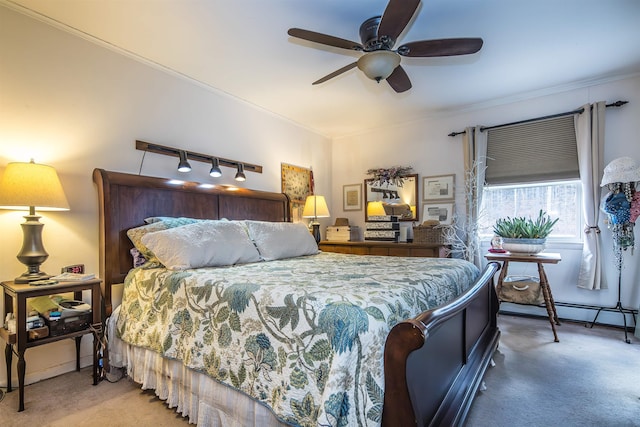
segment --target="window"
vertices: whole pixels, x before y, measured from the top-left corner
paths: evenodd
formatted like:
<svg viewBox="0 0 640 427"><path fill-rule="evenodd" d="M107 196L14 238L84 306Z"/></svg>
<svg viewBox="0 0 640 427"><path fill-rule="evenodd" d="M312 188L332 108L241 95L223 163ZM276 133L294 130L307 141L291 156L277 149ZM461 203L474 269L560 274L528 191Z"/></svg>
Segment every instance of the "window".
<svg viewBox="0 0 640 427"><path fill-rule="evenodd" d="M553 218L560 218L548 239L555 241L574 242L581 242L583 226L581 210L582 200L580 180L571 180L530 184L505 185L501 186L484 186L482 204L479 217L479 233L481 237L488 238L493 235L493 226L498 218L507 217L536 217L541 209Z"/></svg>
<svg viewBox="0 0 640 427"><path fill-rule="evenodd" d="M482 238L487 238L493 235L493 226L498 218L508 217L537 217L541 209L553 218L560 218L549 237L551 241L581 242L583 229L581 184L579 178L576 137L573 116L565 115L488 129L487 140L487 158L485 176L485 181L479 218L479 233Z"/></svg>

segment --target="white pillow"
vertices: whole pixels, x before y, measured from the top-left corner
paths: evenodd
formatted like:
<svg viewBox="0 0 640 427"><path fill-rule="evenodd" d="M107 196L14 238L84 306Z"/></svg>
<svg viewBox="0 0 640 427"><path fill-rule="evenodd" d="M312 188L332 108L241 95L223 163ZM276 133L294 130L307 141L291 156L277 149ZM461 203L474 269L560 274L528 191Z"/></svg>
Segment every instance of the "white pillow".
<svg viewBox="0 0 640 427"><path fill-rule="evenodd" d="M172 270L180 270L212 266L220 266L254 262L260 261L260 255L243 226L238 222L207 220L180 227L149 233L142 237L142 241L156 256L165 267Z"/></svg>
<svg viewBox="0 0 640 427"><path fill-rule="evenodd" d="M285 258L316 254L319 252L317 243L305 224L301 223L275 222L251 221L247 220L245 223L249 232L249 236L254 242L263 260L268 261Z"/></svg>

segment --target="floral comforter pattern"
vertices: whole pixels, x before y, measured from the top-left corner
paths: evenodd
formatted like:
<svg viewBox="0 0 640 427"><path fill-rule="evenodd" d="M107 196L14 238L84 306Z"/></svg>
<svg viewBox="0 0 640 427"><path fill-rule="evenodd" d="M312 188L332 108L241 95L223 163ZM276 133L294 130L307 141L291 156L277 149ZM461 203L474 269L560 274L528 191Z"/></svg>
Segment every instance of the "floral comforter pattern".
<svg viewBox="0 0 640 427"><path fill-rule="evenodd" d="M383 401L383 353L386 336L396 323L451 300L469 288L480 273L475 266L462 260L429 258L402 258L321 253L317 255L228 267L197 269L179 272L158 268L135 268L127 277L117 329L119 336L128 343L156 351L169 358L180 360L188 367L203 372L269 406L281 420L296 426L380 426Z"/></svg>

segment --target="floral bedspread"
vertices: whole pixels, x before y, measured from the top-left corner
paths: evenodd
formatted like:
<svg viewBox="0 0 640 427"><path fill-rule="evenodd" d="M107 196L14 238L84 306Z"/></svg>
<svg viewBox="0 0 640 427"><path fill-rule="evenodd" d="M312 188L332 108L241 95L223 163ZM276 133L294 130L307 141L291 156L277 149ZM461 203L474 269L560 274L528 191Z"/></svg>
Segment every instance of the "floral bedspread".
<svg viewBox="0 0 640 427"><path fill-rule="evenodd" d="M321 253L316 255L236 266L198 269L179 272L160 268L132 270L126 280L121 312L117 324L118 335L126 342L159 352L234 388L269 406L281 420L296 426L380 426L383 401L383 353L386 336L395 324L451 300L468 288L479 275L478 268L465 261L453 259L384 257Z"/></svg>

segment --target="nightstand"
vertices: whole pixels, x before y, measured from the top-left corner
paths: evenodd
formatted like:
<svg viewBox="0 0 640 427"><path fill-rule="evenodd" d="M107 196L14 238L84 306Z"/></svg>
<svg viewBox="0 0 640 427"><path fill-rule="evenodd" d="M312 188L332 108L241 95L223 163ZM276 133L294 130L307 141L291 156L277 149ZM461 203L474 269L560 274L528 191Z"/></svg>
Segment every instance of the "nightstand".
<svg viewBox="0 0 640 427"><path fill-rule="evenodd" d="M53 285L33 286L26 284L17 284L11 281L2 282L5 312L2 318L6 318L6 313L13 313L16 320L16 333L10 333L6 328L0 328L0 336L6 343L5 352L7 375L7 391L11 393L11 372L12 358L15 348L18 359L17 366L19 386L19 406L18 411L24 411L24 381L26 369L25 354L26 349L73 337L76 343L76 370L80 370L80 342L83 335L93 333L93 385L98 383L98 354L99 339L95 331L101 331L101 280L97 279L92 280L69 282L61 282ZM83 290L91 290L92 324L81 330L60 333L59 335L30 340L28 339L27 322L27 299L35 297L73 292L75 300L81 300Z"/></svg>

